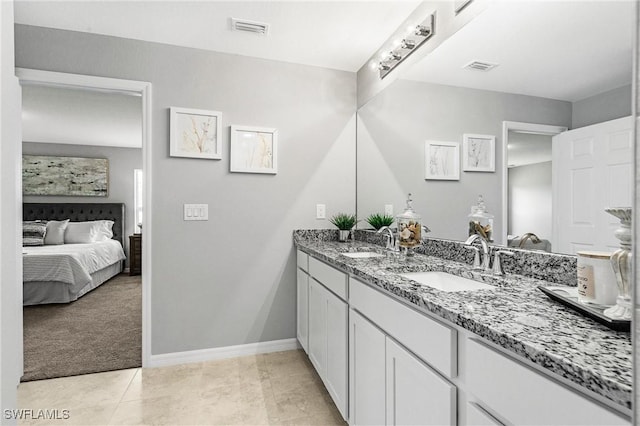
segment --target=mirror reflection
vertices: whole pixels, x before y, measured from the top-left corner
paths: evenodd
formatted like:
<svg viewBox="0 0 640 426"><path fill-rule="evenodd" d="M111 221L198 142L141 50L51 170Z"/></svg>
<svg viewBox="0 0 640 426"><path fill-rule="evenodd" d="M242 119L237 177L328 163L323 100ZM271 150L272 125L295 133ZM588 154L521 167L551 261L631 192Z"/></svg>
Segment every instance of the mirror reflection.
<svg viewBox="0 0 640 426"><path fill-rule="evenodd" d="M394 216L402 211L407 192L413 193L414 207L431 231L429 237L462 240L468 237L469 217L482 194L487 212L493 215L493 239L500 245L573 254L578 250L613 250L618 246L613 234L617 222L603 211L606 206L631 206L632 170L631 105L633 1L596 1L577 4L573 2L496 2L359 109L357 129L357 206L359 219L393 209ZM495 160L495 169L468 166L479 155L464 141L465 135L495 138L495 147L482 147ZM459 168L459 178L443 172L442 178L427 169L436 162L440 170ZM444 147L452 154L451 142L459 148L459 154L438 156L434 147ZM477 63L489 65L489 71L478 71Z"/></svg>

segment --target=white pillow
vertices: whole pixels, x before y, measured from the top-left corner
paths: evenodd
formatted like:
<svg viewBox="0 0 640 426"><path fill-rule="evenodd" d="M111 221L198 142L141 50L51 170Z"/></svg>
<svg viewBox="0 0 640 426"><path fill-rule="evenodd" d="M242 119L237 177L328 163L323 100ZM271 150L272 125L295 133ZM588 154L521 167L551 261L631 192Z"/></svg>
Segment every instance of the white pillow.
<svg viewBox="0 0 640 426"><path fill-rule="evenodd" d="M64 235L65 244L90 243L104 241L111 239L113 235L112 228L114 222L107 220L97 220L99 221L77 222L69 222Z"/></svg>
<svg viewBox="0 0 640 426"><path fill-rule="evenodd" d="M63 221L59 221L51 220L46 223L46 232L44 240L44 245L59 245L64 244L65 231L69 222L69 219Z"/></svg>

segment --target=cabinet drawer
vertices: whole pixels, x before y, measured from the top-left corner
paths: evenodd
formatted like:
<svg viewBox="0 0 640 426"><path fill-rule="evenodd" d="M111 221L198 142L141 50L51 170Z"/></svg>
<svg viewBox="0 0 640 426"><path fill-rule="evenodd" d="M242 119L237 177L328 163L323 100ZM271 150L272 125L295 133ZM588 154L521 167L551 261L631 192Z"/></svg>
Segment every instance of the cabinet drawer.
<svg viewBox="0 0 640 426"><path fill-rule="evenodd" d="M386 295L355 279L350 279L349 297L350 305L367 317L379 327L434 368L449 377L455 377L457 373L457 332L453 329L442 324L406 306Z"/></svg>
<svg viewBox="0 0 640 426"><path fill-rule="evenodd" d="M511 424L582 425L630 425L629 421L572 390L561 385L533 370L473 339L469 339L467 343L466 370L469 391L482 401L482 405Z"/></svg>
<svg viewBox="0 0 640 426"><path fill-rule="evenodd" d="M308 272L309 269L308 266L309 255L301 250L297 250L297 266L303 270Z"/></svg>
<svg viewBox="0 0 640 426"><path fill-rule="evenodd" d="M340 271L310 256L309 261L309 274L317 281L322 284L345 301L347 298L347 275Z"/></svg>

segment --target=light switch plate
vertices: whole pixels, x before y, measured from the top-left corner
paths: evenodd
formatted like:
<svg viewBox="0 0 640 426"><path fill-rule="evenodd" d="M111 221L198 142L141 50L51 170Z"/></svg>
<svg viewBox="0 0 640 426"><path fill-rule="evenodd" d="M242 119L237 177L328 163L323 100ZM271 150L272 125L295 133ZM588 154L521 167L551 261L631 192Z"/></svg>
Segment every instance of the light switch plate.
<svg viewBox="0 0 640 426"><path fill-rule="evenodd" d="M326 205L324 204L317 204L316 207L316 219L326 219Z"/></svg>
<svg viewBox="0 0 640 426"><path fill-rule="evenodd" d="M386 215L393 216L393 205L391 204L385 204L384 210L385 214Z"/></svg>
<svg viewBox="0 0 640 426"><path fill-rule="evenodd" d="M208 220L208 204L184 204L184 221L204 221Z"/></svg>

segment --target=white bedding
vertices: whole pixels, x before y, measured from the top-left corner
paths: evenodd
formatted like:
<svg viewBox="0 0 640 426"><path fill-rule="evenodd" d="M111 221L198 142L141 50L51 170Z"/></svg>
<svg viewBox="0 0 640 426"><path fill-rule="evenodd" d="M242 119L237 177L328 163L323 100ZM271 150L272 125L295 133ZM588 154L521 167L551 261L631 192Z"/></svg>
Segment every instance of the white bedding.
<svg viewBox="0 0 640 426"><path fill-rule="evenodd" d="M87 244L74 244L52 245L29 247L23 247L23 282L34 282L52 281L71 284L77 286L91 282L91 274L108 266L125 259L125 255L121 245L117 240L111 240Z"/></svg>

